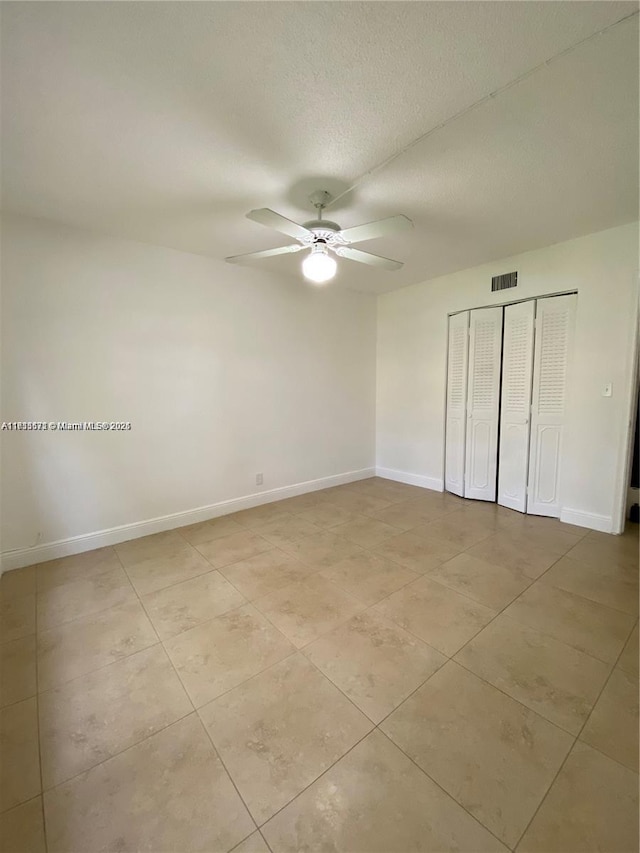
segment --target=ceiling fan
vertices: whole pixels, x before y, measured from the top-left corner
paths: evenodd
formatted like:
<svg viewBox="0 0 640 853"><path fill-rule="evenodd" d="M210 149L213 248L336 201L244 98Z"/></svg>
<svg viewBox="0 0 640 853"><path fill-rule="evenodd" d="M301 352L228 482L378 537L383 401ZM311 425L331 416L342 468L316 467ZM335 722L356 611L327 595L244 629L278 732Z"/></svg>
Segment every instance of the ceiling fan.
<svg viewBox="0 0 640 853"><path fill-rule="evenodd" d="M239 255L225 258L228 263L237 263L289 253L293 253L309 249L302 266L304 276L312 282L320 284L330 280L336 274L337 264L330 252L347 259L389 270L396 270L402 268L403 263L350 247L352 244L397 233L414 226L410 220L402 214L341 230L337 223L322 218L323 211L333 197L326 191L318 191L310 196L310 201L317 211L317 218L300 225L270 209L264 208L253 210L246 214L247 218L297 239L298 243L287 246Z"/></svg>

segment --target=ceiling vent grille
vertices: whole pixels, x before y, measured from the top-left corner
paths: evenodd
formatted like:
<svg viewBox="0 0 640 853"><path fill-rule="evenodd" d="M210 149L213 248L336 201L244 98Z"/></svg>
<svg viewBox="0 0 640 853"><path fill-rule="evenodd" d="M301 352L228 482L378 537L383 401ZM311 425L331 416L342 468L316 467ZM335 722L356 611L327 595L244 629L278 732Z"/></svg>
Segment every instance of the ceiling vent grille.
<svg viewBox="0 0 640 853"><path fill-rule="evenodd" d="M496 276L495 275L492 279L491 291L493 292L515 287L517 286L517 278L518 274L517 271Z"/></svg>

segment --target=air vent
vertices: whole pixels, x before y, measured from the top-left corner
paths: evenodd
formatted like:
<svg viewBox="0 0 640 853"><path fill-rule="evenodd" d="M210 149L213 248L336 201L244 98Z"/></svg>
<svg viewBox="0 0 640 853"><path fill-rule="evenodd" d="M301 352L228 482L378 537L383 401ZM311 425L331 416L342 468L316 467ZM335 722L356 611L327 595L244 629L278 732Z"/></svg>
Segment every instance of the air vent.
<svg viewBox="0 0 640 853"><path fill-rule="evenodd" d="M515 287L517 286L517 280L518 272L512 272L492 277L492 282L491 291L493 292Z"/></svg>

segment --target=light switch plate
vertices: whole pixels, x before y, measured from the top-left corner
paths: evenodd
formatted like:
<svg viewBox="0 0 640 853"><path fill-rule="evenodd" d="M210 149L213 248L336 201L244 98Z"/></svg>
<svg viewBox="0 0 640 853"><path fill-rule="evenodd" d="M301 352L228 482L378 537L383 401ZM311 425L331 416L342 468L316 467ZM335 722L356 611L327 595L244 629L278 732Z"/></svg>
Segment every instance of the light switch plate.
<svg viewBox="0 0 640 853"><path fill-rule="evenodd" d="M608 383L604 385L602 395L604 397L611 397L612 395L612 383Z"/></svg>

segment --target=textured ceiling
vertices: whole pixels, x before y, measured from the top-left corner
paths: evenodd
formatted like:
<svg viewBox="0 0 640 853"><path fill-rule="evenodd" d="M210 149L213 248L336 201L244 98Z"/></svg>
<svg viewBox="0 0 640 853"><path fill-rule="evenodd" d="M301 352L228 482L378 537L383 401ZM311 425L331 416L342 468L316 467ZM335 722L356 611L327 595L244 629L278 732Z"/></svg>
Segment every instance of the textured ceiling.
<svg viewBox="0 0 640 853"><path fill-rule="evenodd" d="M358 181L357 189L338 200L330 215L345 227L400 212L414 219L415 231L362 244L361 248L406 261L401 272L388 273L341 260L336 285L380 293L441 274L631 221L638 216L638 15L589 40L592 35L637 11L637 2L561 2L2 2L2 181L3 208L219 258L292 242L244 218L250 208L269 206L301 222L312 216L305 199L317 187L340 192ZM383 168L359 181L367 172L429 130L565 50L565 54L426 137ZM260 268L301 278L299 254L261 261Z"/></svg>

